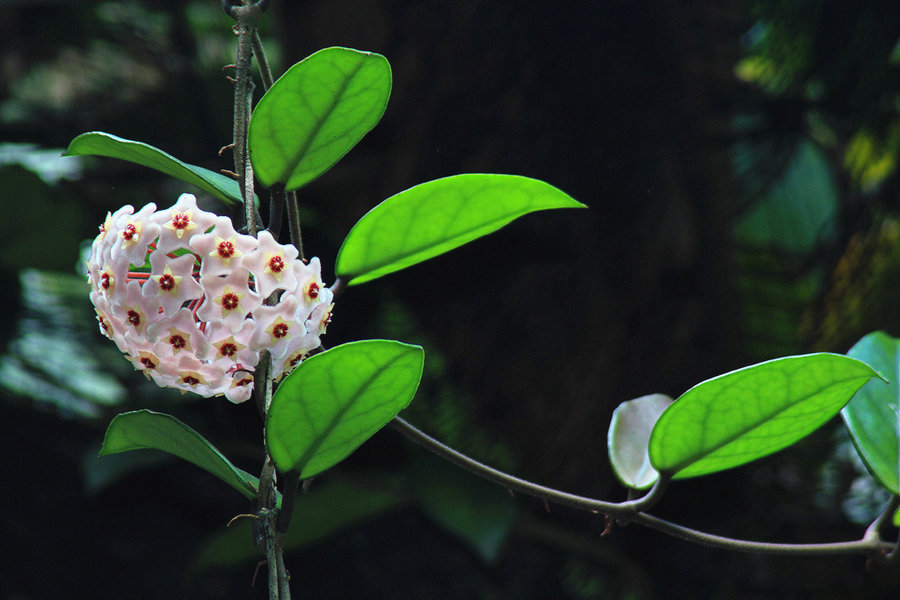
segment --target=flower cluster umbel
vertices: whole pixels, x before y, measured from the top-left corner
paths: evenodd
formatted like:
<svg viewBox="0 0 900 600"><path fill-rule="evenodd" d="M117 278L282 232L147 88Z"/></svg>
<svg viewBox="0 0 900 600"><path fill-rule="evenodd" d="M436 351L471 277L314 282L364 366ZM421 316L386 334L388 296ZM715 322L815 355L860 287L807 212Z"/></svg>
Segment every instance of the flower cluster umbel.
<svg viewBox="0 0 900 600"><path fill-rule="evenodd" d="M197 209L195 196L183 193L173 207L158 211L152 202L135 213L130 204L108 215L93 243L88 266L88 278L101 332L111 339L134 365L160 386L173 387L208 397L223 394L234 403L248 399L253 386L253 371L264 348L272 354L273 377L280 378L317 347L331 317L333 293L322 284L320 263L316 257L306 264L294 246L278 244L268 231L261 231L258 238L236 232L230 219Z"/></svg>

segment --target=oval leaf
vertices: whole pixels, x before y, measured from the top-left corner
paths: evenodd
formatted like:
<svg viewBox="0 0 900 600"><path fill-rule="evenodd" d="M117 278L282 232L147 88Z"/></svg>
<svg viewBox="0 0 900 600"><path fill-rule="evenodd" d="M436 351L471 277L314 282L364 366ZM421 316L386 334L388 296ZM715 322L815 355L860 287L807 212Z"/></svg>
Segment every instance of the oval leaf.
<svg viewBox="0 0 900 600"><path fill-rule="evenodd" d="M258 484L257 478L236 467L209 442L197 432L173 416L146 410L138 410L117 415L111 422L106 432L99 455L102 456L139 449L157 449L174 455L193 463L219 478L249 498L255 498Z"/></svg>
<svg viewBox="0 0 900 600"><path fill-rule="evenodd" d="M102 132L89 132L80 135L73 139L63 156L83 156L88 155L118 158L151 168L191 184L229 204L242 201L238 183L223 175L207 169L185 163L154 147L144 143L130 140Z"/></svg>
<svg viewBox="0 0 900 600"><path fill-rule="evenodd" d="M499 229L518 217L539 210L561 208L586 208L558 189L542 181L519 176L494 174L463 174L426 182L392 196L371 210L358 221L342 244L336 263L336 274L350 285L366 282L437 256Z"/></svg>
<svg viewBox="0 0 900 600"><path fill-rule="evenodd" d="M346 48L333 47L321 50L292 66L262 97L253 111L249 126L248 141L252 165L259 180L268 187L279 182L288 190L296 189L310 182L326 171L350 150L381 118L387 105L392 83L391 70L387 59L379 54L363 52Z"/></svg>
<svg viewBox="0 0 900 600"><path fill-rule="evenodd" d="M650 437L649 452L651 463L655 468L679 478L698 476L739 466L787 447L809 434L834 416L863 384L878 373L863 362L841 355L821 353L775 359L718 376L695 386L682 395L659 419Z"/></svg>
<svg viewBox="0 0 900 600"><path fill-rule="evenodd" d="M420 380L424 363L424 352L421 347L388 340L365 340L341 345L306 359L280 384L273 397L267 419L266 436L269 453L280 471L296 470L304 479L313 476L340 462L387 423L412 400Z"/></svg>
<svg viewBox="0 0 900 600"><path fill-rule="evenodd" d="M609 429L607 442L610 461L614 471L625 486L636 489L644 489L654 485L660 474L650 463L648 452L648 444L652 430L658 419L674 400L670 397L662 394L651 394L621 403L614 411Z"/></svg>
<svg viewBox="0 0 900 600"><path fill-rule="evenodd" d="M881 381L873 380L863 386L841 412L842 416L860 455L874 477L886 488L894 494L900 494L900 404L897 399L900 394L900 339L894 338L883 332L874 332L865 336L848 352L849 356L864 361L889 378L889 386Z"/></svg>

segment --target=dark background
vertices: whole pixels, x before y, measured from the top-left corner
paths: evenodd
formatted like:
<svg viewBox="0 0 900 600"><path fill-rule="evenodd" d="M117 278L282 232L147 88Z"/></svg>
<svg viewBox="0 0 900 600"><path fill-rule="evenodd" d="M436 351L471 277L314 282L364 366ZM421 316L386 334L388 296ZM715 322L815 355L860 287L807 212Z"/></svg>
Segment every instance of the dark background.
<svg viewBox="0 0 900 600"><path fill-rule="evenodd" d="M611 412L619 402L656 391L676 396L703 379L774 356L817 350L844 352L863 334L878 328L900 335L896 160L900 144L900 10L895 2L769 1L526 2L272 1L261 30L277 71L326 46L346 46L385 54L394 69L392 99L380 124L333 169L300 192L306 252L322 257L328 279L338 246L351 225L374 204L417 183L462 172L518 173L550 182L591 208L530 215L483 240L417 267L349 291L338 300L326 345L369 337L390 337L425 345L428 369L422 389L404 416L437 437L487 462L543 484L598 498L625 499L607 463L605 438ZM109 159L80 162L80 171L57 181L23 159L40 148L63 150L78 133L97 129L155 145L187 162L215 169L231 167L216 151L230 141L231 87L221 70L234 54L229 20L214 1L60 2L4 2L0 17L0 139L7 154L1 165L3 309L0 417L5 471L0 598L265 598L262 583L250 589L254 561L206 571L186 567L213 534L249 506L221 483L181 462L128 464L93 487L94 455L111 416L130 407L164 408L194 425L246 470L258 471L261 425L253 407L173 396L145 384L95 331L85 292L70 280L35 273L76 273L79 243L92 238L105 213L124 204L169 206L186 187L140 167ZM889 598L900 589L890 573L867 571L865 557L807 558L756 556L707 549L637 527L616 528L602 540L603 519L517 496L517 516L495 560L486 561L411 502L287 555L295 598ZM859 476L837 419L798 446L738 471L673 484L653 514L716 533L759 540L807 542L855 539L880 500ZM415 482L407 468L425 452L386 429L320 480ZM96 401L101 384L121 391L106 403ZM813 165L790 171L809 147ZM780 207L751 219L760 205Z"/></svg>

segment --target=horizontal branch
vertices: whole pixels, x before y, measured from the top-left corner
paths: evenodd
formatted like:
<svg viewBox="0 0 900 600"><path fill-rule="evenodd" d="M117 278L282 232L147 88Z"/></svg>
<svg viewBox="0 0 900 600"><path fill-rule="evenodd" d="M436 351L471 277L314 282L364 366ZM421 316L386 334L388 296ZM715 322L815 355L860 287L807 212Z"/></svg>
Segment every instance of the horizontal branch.
<svg viewBox="0 0 900 600"><path fill-rule="evenodd" d="M663 491L665 481L661 478L647 495L636 500L616 503L581 496L537 484L514 476L484 464L436 440L399 417L395 417L390 424L395 429L432 452L481 477L515 491L550 502L596 513L605 513L628 522L635 522L675 537L709 546L737 551L777 554L806 555L863 554L881 553L885 554L893 549L893 545L870 536L855 541L811 544L788 544L750 541L714 535L672 523L642 512L657 500Z"/></svg>

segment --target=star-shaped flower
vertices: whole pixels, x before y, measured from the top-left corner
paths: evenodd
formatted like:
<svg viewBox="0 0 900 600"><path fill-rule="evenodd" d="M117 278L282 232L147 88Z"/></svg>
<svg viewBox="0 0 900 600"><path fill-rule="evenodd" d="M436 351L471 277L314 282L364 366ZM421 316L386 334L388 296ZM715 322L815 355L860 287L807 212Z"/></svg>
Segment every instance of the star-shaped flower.
<svg viewBox="0 0 900 600"><path fill-rule="evenodd" d="M115 243L111 249L110 256L113 261L126 260L136 267L140 268L145 264L147 251L150 243L156 240L159 235L159 225L151 222L148 218L157 209L154 203L148 203L135 215L123 214L114 224L118 232Z"/></svg>
<svg viewBox="0 0 900 600"><path fill-rule="evenodd" d="M208 343L204 334L199 328L195 316L189 308L182 308L171 317L152 324L148 327L147 335L148 339L155 341L154 348L158 355L166 357L177 357L181 352L185 352L202 360L207 356Z"/></svg>
<svg viewBox="0 0 900 600"><path fill-rule="evenodd" d="M147 325L152 322L159 320L159 302L154 298L147 298L142 295L139 281L128 281L126 288L126 295L121 305L123 312L122 316L126 324L126 331L134 331L138 336L143 336Z"/></svg>
<svg viewBox="0 0 900 600"><path fill-rule="evenodd" d="M153 221L161 226L158 244L158 251L167 252L181 248L189 248L189 242L194 235L201 234L214 225L217 218L216 214L200 210L196 204L196 197L192 194L182 194L174 206L164 211L158 211L153 217Z"/></svg>
<svg viewBox="0 0 900 600"><path fill-rule="evenodd" d="M199 299L203 294L203 290L200 285L193 277L193 272L195 257L189 253L174 259L158 250L151 253L150 260L152 269L150 277L143 286L143 294L148 297L153 296L160 302L166 315L171 315L178 311L185 303L195 299Z"/></svg>
<svg viewBox="0 0 900 600"><path fill-rule="evenodd" d="M296 319L297 299L294 294L285 294L279 302L273 306L262 305L253 312L256 333L253 339L254 344L261 348L268 349L273 356L280 356L283 352L292 338L307 333L302 323Z"/></svg>
<svg viewBox="0 0 900 600"><path fill-rule="evenodd" d="M293 289L296 285L296 281L293 264L298 256L298 251L294 246L278 244L268 230L263 230L258 235L259 244L257 248L245 258L244 264L253 275L257 292L261 298L266 298L277 289Z"/></svg>
<svg viewBox="0 0 900 600"><path fill-rule="evenodd" d="M253 368L259 360L259 351L249 347L256 326L252 319L246 319L238 332L233 332L221 322L209 322L206 337L210 345L210 360L226 370L237 365L246 368Z"/></svg>
<svg viewBox="0 0 900 600"><path fill-rule="evenodd" d="M260 298L248 289L249 272L241 267L229 273L227 277L213 276L201 276L200 281L206 293L204 304L197 310L197 317L204 321L223 321L233 333L240 329L247 314L256 309L260 304Z"/></svg>
<svg viewBox="0 0 900 600"><path fill-rule="evenodd" d="M206 396L211 396L224 392L224 387L223 383L225 374L221 368L213 364L202 362L189 354L182 354L174 365L175 376L172 387L176 387L184 391L191 391Z"/></svg>
<svg viewBox="0 0 900 600"><path fill-rule="evenodd" d="M190 241L190 247L199 257L201 261L200 277L225 274L240 266L243 257L257 248L258 242L255 237L239 234L235 231L230 219L226 217L218 217L212 230L208 233L194 236Z"/></svg>
<svg viewBox="0 0 900 600"><path fill-rule="evenodd" d="M100 232L93 242L89 262L94 271L111 260L111 249L115 242L118 234L115 223L121 220L122 215L131 215L134 209L130 204L122 207L112 214L108 212L105 221L99 228Z"/></svg>
<svg viewBox="0 0 900 600"><path fill-rule="evenodd" d="M226 398L235 404L243 402L250 398L253 386L253 374L244 370L236 370L231 376L231 381L229 386L224 393Z"/></svg>
<svg viewBox="0 0 900 600"><path fill-rule="evenodd" d="M325 287L322 281L321 274L321 266L318 258L314 256L308 264L305 264L301 261L296 261L293 266L297 282L298 280L302 299L305 305L310 308L315 304L322 301L320 296Z"/></svg>

